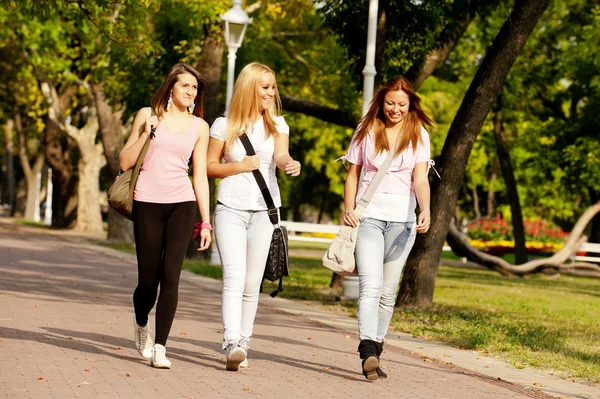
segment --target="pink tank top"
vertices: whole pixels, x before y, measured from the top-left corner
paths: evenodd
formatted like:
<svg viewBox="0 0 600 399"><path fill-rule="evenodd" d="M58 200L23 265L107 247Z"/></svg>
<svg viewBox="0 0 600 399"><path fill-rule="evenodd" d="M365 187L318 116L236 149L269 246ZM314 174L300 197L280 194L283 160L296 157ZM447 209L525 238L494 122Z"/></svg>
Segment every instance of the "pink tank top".
<svg viewBox="0 0 600 399"><path fill-rule="evenodd" d="M176 203L196 200L191 181L188 175L188 164L198 137L197 130L201 118L194 117L191 128L184 134L179 134L168 131L163 125L159 125L151 142L143 162L134 192L134 200L142 202L159 203Z"/></svg>

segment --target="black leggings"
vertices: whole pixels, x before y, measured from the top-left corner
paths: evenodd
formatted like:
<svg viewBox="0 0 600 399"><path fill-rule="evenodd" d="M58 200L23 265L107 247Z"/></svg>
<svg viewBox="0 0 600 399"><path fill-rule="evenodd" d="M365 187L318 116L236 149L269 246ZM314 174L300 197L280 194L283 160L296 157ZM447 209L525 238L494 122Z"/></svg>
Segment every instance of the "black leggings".
<svg viewBox="0 0 600 399"><path fill-rule="evenodd" d="M156 326L155 343L165 346L176 311L178 299L178 287L180 275L187 248L193 232L196 213L196 202L185 202L169 204L150 203L134 201L132 214L134 225L134 231L138 264L138 285L133 294L133 298L136 320L139 325L146 325L148 321L148 315L155 304L159 285L160 283L160 293L156 310Z"/></svg>

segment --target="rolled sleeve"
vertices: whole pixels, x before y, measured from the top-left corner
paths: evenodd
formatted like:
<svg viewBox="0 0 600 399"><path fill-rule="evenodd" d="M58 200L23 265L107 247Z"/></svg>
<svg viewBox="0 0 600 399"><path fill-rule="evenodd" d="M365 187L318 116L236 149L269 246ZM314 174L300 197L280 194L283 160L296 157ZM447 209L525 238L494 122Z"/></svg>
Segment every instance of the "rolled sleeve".
<svg viewBox="0 0 600 399"><path fill-rule="evenodd" d="M285 120L283 116L280 116L276 118L276 125L277 131L281 134L285 134L289 136L290 129Z"/></svg>
<svg viewBox="0 0 600 399"><path fill-rule="evenodd" d="M363 146L366 140L364 140L359 144L354 136L349 148L345 155L345 159L349 162L356 165L363 165L362 156L363 150Z"/></svg>
<svg viewBox="0 0 600 399"><path fill-rule="evenodd" d="M227 133L227 122L226 118L222 117L218 117L213 123L213 124L210 129L210 137L213 138L223 141L227 140L226 139Z"/></svg>
<svg viewBox="0 0 600 399"><path fill-rule="evenodd" d="M428 132L422 127L421 134L421 141L418 143L416 152L415 163L429 162L430 158L430 140Z"/></svg>

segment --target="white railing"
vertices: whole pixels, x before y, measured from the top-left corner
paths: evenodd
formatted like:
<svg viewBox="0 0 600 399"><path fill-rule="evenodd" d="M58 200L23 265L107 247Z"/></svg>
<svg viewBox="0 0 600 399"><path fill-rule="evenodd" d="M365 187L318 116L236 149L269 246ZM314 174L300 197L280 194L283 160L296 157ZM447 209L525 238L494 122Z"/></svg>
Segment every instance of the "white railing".
<svg viewBox="0 0 600 399"><path fill-rule="evenodd" d="M332 242L332 238L322 237L317 237L302 235L298 235L297 233L327 234L336 235L340 229L340 225L330 224L323 224L283 221L281 223L288 231L288 239L293 241L306 242L328 243ZM444 246L443 251L451 251L450 246Z"/></svg>
<svg viewBox="0 0 600 399"><path fill-rule="evenodd" d="M577 252L591 252L595 253L600 254L600 243L584 243L577 248ZM571 258L575 261L588 262L593 262L600 263L600 255L592 256L582 256L574 254Z"/></svg>

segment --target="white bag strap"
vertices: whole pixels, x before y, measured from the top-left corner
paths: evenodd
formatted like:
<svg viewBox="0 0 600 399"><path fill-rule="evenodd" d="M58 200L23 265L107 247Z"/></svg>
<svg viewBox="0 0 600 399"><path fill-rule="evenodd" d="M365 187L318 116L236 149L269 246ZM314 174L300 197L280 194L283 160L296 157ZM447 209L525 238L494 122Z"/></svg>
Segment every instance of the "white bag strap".
<svg viewBox="0 0 600 399"><path fill-rule="evenodd" d="M379 185L383 179L392 162L395 157L395 148L390 148L390 150L384 161L380 166L373 180L369 185L363 196L361 198L355 209L355 213L359 219L362 215L362 214L368 205L373 195L377 189Z"/></svg>

